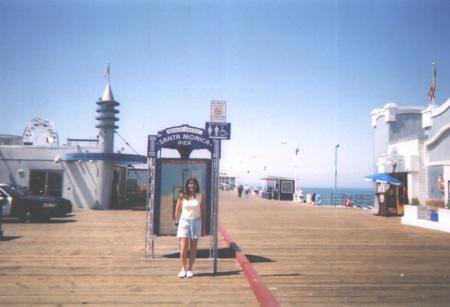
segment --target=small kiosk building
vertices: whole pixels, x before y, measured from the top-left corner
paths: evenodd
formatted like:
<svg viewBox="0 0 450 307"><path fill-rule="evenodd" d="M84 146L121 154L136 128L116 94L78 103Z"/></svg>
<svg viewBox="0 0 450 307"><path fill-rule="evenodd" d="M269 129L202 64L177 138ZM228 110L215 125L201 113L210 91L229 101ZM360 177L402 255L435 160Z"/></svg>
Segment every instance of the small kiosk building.
<svg viewBox="0 0 450 307"><path fill-rule="evenodd" d="M274 176L268 176L260 179L265 182L263 189L261 193L261 197L266 199L287 200L293 200L293 196L295 189L295 180L291 178L280 177Z"/></svg>

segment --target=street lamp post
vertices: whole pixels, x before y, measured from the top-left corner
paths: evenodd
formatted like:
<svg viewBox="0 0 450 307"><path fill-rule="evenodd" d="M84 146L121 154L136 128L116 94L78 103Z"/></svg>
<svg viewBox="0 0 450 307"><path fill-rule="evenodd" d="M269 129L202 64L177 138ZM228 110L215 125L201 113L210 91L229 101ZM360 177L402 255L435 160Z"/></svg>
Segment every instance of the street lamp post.
<svg viewBox="0 0 450 307"><path fill-rule="evenodd" d="M294 176L294 184L296 190L297 188L297 176L298 160L299 149L298 145L295 149L295 153Z"/></svg>
<svg viewBox="0 0 450 307"><path fill-rule="evenodd" d="M294 193L296 192L295 190L297 190L297 174L298 160L299 148L297 144L295 147L294 168ZM287 141L281 141L280 143L284 145L289 144ZM295 202L295 197L294 200Z"/></svg>
<svg viewBox="0 0 450 307"><path fill-rule="evenodd" d="M258 172L254 170L258 169L257 168L254 164L258 162L253 162L259 157L256 155L251 155L248 160L247 179L247 185L252 186L254 185L255 176L258 176ZM250 184L250 174L252 174L252 184Z"/></svg>
<svg viewBox="0 0 450 307"><path fill-rule="evenodd" d="M337 151L340 145L338 144L336 144L335 147L335 169L334 184L333 201L333 206L335 203L336 194L337 186Z"/></svg>

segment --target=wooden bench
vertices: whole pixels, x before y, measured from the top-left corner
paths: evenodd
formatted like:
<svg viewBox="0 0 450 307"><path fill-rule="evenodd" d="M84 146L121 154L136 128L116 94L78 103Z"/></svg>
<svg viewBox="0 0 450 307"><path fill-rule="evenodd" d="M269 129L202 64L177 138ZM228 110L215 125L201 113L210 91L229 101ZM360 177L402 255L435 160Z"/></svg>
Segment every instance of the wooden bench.
<svg viewBox="0 0 450 307"><path fill-rule="evenodd" d="M445 208L445 202L443 200L431 199L427 199L425 202L426 206L431 209L444 208Z"/></svg>

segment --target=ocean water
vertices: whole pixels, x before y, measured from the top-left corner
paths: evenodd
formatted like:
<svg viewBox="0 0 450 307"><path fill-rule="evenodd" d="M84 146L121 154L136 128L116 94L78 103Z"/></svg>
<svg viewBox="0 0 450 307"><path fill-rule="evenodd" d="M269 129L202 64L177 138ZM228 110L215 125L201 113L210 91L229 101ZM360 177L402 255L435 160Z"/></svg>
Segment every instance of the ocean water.
<svg viewBox="0 0 450 307"><path fill-rule="evenodd" d="M334 188L322 188L306 187L302 188L304 196L307 197L307 194L315 193L320 195L320 203L330 205L342 205L347 198L350 198L352 201L352 206L361 207L366 207L370 208L373 207L375 194L373 189L369 188L336 188L336 195L333 196Z"/></svg>
<svg viewBox="0 0 450 307"><path fill-rule="evenodd" d="M374 189L370 188L339 188L339 186L336 190L336 193L344 194L349 195L353 195L357 194L368 195L374 194ZM334 192L334 188L323 188L306 187L302 188L304 194L314 193L324 195L328 194L332 194Z"/></svg>

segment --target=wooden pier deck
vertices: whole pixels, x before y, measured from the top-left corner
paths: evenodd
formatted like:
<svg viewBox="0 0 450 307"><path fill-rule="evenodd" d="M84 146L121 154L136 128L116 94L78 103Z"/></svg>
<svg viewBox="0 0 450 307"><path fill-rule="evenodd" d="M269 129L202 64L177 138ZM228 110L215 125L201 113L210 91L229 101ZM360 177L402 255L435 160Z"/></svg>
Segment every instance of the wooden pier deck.
<svg viewBox="0 0 450 307"><path fill-rule="evenodd" d="M304 204L266 200L256 197L240 199L233 195L225 193L220 219L244 253L264 257L263 261L253 263L255 269L282 306L450 306L450 234L400 224L400 217L380 217L367 210L344 208L321 207Z"/></svg>
<svg viewBox="0 0 450 307"><path fill-rule="evenodd" d="M4 226L6 241L0 242L0 306L15 305L28 306L32 305L65 306L73 305L162 306L176 306L180 305L197 306L223 305L227 306L259 306L247 282L241 275L233 255L229 252L224 242L220 242L220 253L223 258L218 263L218 276L212 276L212 262L209 258L208 250L210 242L209 237L201 239L199 246L201 258L197 259L194 270L198 275L190 279L181 279L177 277L180 267L178 256L178 239L169 236L156 238L155 259L145 259L144 254L145 230L145 211L112 211L78 210L71 218L51 220L47 223L19 223L9 220Z"/></svg>
<svg viewBox="0 0 450 307"><path fill-rule="evenodd" d="M316 207L310 205L266 200L256 197L240 198L233 192L222 192L220 200L220 221L248 258L264 282L282 306L448 306L450 301L450 234L402 225L398 217L378 217L371 212L357 209ZM198 306L224 305L233 306L258 306L257 301L247 281L237 266L230 250L220 241L219 275L212 276L212 263L206 252L210 242L208 237L201 240L201 258L197 261L195 271L199 275L191 279L177 279L179 262L176 258L177 240L172 237L159 237L156 241L156 259L144 259L145 211L101 211L79 210L70 218L51 220L47 223L19 223L10 219L2 226L7 239L0 242L0 305L49 305L146 305L169 306L183 305Z"/></svg>

